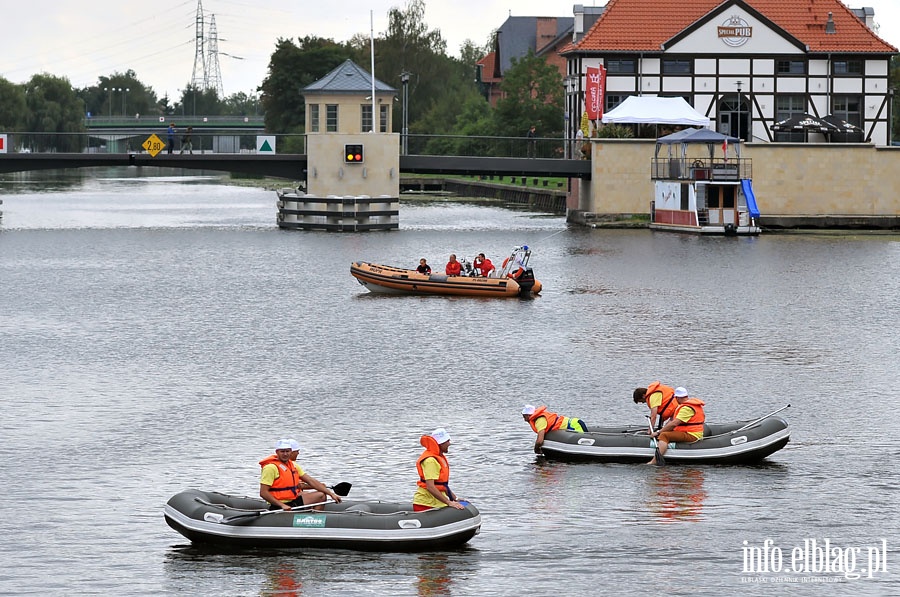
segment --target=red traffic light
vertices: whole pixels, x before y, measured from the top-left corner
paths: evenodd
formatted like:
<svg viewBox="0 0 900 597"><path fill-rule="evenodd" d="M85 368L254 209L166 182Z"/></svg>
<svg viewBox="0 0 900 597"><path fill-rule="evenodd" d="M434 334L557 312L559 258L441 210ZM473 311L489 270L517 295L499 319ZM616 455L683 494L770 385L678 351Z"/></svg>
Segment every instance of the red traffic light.
<svg viewBox="0 0 900 597"><path fill-rule="evenodd" d="M364 160L363 144L346 144L344 151L344 159L345 163L362 163Z"/></svg>

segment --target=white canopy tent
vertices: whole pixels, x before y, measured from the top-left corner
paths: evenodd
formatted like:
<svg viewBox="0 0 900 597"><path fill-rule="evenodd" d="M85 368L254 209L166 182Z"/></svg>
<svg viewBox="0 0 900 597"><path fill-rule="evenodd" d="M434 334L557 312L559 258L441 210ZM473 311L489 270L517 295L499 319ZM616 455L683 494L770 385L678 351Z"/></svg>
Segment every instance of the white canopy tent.
<svg viewBox="0 0 900 597"><path fill-rule="evenodd" d="M678 97L672 98L649 96L629 96L619 105L602 116L602 123L629 124L662 124L709 127L710 119L696 110L682 98Z"/></svg>

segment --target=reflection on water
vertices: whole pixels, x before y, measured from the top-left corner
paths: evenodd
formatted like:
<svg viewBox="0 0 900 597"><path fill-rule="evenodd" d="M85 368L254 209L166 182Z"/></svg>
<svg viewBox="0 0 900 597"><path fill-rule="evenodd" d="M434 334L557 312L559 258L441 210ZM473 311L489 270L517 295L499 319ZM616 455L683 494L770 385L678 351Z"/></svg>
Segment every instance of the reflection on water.
<svg viewBox="0 0 900 597"><path fill-rule="evenodd" d="M450 595L452 586L450 575L449 556L441 554L422 554L417 557L419 564L419 570L416 583L417 593L420 597L429 597Z"/></svg>
<svg viewBox="0 0 900 597"><path fill-rule="evenodd" d="M704 469L697 467L657 467L655 474L648 475L649 490L648 507L658 521L667 523L689 521L697 522L702 519L702 512L704 501L708 495L704 485Z"/></svg>

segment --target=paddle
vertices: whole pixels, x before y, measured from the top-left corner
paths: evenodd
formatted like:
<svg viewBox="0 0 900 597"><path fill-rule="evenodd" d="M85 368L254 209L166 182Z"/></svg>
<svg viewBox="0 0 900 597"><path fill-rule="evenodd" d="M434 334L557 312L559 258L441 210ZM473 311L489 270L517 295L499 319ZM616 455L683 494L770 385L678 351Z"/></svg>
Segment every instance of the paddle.
<svg viewBox="0 0 900 597"><path fill-rule="evenodd" d="M755 420L754 420L731 433L735 433L746 429L765 419L785 410L792 405L788 404L786 406L781 408L766 415Z"/></svg>
<svg viewBox="0 0 900 597"><path fill-rule="evenodd" d="M274 513L286 511L282 509L275 509L271 510L260 510L237 515L222 519L217 522L224 524L228 524L234 521L251 518ZM352 488L352 484L348 482L342 482L330 487L336 494L342 497L347 496ZM316 506L334 502L330 498L322 502L293 507L289 511L300 510L305 510Z"/></svg>
<svg viewBox="0 0 900 597"><path fill-rule="evenodd" d="M659 449L658 441L654 438L651 437L651 442L656 451L654 456L657 466L665 466L665 461ZM653 431L653 427L649 416L645 415L648 420L649 432L652 436Z"/></svg>

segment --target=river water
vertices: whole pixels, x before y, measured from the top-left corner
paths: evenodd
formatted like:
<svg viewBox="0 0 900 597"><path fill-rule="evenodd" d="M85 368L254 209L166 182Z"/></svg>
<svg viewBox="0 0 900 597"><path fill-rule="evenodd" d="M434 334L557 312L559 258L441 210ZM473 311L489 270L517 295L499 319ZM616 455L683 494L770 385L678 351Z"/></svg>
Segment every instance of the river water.
<svg viewBox="0 0 900 597"><path fill-rule="evenodd" d="M399 232L349 234L278 231L273 191L231 185L220 177L145 176L130 170L96 170L69 177L0 177L4 216L0 224L0 456L0 594L346 595L693 594L701 592L883 595L900 593L900 530L895 395L899 386L900 237L888 235L783 234L751 238L702 238L638 230L571 229L561 217L464 202L402 202ZM162 506L173 493L192 487L253 496L258 488L258 462L282 435L301 440L300 463L319 480L353 482L352 498L412 499L419 435L437 426L450 429L454 488L482 510L483 530L462 550L422 554L376 554L325 550L234 553L196 549L163 522ZM791 443L762 466L651 466L547 463L532 453L533 435L519 415L523 403L542 404L595 425L643 422L644 410L631 402L632 389L658 378L706 400L709 420L754 419L790 403ZM371 296L348 273L354 259L414 267L420 256L441 267L450 251L468 259L482 251L496 261L523 242L533 248L532 266L545 291L535 300ZM828 540L828 565L792 568L791 553L820 550ZM746 566L746 553L765 553L768 571Z"/></svg>

